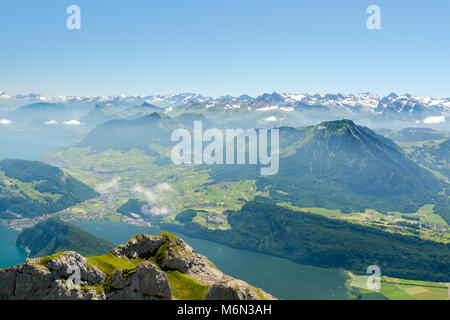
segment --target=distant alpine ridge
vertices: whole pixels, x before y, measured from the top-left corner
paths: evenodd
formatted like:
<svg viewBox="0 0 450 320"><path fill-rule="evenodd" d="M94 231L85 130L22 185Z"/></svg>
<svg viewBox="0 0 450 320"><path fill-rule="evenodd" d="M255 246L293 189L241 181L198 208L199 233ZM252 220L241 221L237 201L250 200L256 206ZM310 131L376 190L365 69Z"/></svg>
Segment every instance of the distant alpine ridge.
<svg viewBox="0 0 450 320"><path fill-rule="evenodd" d="M46 102L56 103L93 105L104 104L121 105L126 104L131 105L148 104L163 108L175 108L186 105L200 105L206 109L216 106L220 106L226 109L240 109L265 111L272 110L277 110L286 112L308 110L318 110L341 111L353 113L366 112L373 114L395 113L406 114L421 114L425 113L432 115L450 114L450 98L417 97L409 94L399 95L392 93L385 97L381 97L372 93L336 94L312 94L266 93L256 97L251 97L245 94L238 97L224 96L214 98L192 93L171 94L165 95L135 96L120 95L116 96L100 96L94 97L72 96L45 97L39 94L13 95L0 91L0 102L21 103Z"/></svg>

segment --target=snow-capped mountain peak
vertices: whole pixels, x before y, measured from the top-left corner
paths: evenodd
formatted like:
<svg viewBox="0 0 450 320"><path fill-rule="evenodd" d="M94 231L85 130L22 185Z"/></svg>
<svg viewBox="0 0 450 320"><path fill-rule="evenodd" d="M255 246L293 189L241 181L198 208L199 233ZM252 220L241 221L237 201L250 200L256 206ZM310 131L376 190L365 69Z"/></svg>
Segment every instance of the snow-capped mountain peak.
<svg viewBox="0 0 450 320"><path fill-rule="evenodd" d="M257 110L296 110L321 107L331 110L340 110L353 113L366 112L377 114L386 112L409 113L428 111L436 113L450 114L450 98L444 98L438 99L430 97L419 97L408 94L400 95L393 93L383 97L367 92L363 93L337 94L324 93L320 94L294 93L265 93L254 98L246 94L236 97L227 95L215 98L193 93L188 93L142 96L133 95L103 96L92 97L76 96L68 96L46 97L39 94L15 95L0 91L0 100L5 103L12 102L24 104L38 102L44 102L94 105L98 104L127 105L139 105L146 103L163 108L176 108L183 105L196 104L204 105L205 109L218 105L228 109Z"/></svg>

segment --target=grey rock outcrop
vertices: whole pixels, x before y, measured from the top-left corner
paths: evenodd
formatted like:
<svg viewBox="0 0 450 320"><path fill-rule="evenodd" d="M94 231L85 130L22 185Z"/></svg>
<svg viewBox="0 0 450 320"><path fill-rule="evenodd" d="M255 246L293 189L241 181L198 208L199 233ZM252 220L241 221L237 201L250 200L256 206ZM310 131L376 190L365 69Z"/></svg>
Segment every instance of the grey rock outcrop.
<svg viewBox="0 0 450 320"><path fill-rule="evenodd" d="M205 298L207 300L261 300L262 298L269 299L273 299L273 297L262 292L261 292L259 296L256 292L258 289L250 287L243 281L239 280L232 279L232 280L216 283L210 286Z"/></svg>
<svg viewBox="0 0 450 320"><path fill-rule="evenodd" d="M167 275L156 267L152 262L147 261L137 265L137 271L126 277L123 276L123 271L120 269L115 272L111 284L111 291L108 297L112 300L143 300L147 299L164 300L168 300L172 298L172 294Z"/></svg>
<svg viewBox="0 0 450 320"><path fill-rule="evenodd" d="M65 252L59 257L50 260L45 266L55 275L57 279L61 279L68 278L75 272L75 267L80 273L80 280L84 282L89 286L101 284L105 281L106 275L95 266L88 266L86 258L82 257L82 256L75 252L69 251L70 252Z"/></svg>
<svg viewBox="0 0 450 320"><path fill-rule="evenodd" d="M94 266L88 267L85 258L74 252L64 252L54 257L47 262L43 262L39 259L30 259L24 264L4 270L0 272L0 299L17 300L82 300L87 299L91 300L100 299L104 299L104 293L99 293L94 290L90 290L89 286L101 285L107 277L104 273ZM76 274L80 276L74 281L71 277Z"/></svg>
<svg viewBox="0 0 450 320"><path fill-rule="evenodd" d="M145 234L139 234L134 237L125 244L119 246L111 251L114 255L119 257L124 256L130 259L139 258L149 258L155 255L157 251L166 241L168 237L160 236L157 237Z"/></svg>

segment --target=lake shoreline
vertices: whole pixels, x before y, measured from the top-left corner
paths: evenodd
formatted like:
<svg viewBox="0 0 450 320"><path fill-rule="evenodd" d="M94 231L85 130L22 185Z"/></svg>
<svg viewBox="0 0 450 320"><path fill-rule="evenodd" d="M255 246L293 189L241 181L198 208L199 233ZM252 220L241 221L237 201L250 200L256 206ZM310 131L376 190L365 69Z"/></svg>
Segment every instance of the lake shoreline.
<svg viewBox="0 0 450 320"><path fill-rule="evenodd" d="M123 222L116 222L105 220L80 220L71 222L82 229L94 235L118 245L126 242L136 234L142 233L157 234L164 231L176 233L181 237L198 252L203 254L222 270L226 273L255 285L281 299L305 300L316 299L330 299L347 300L356 298L347 285L348 276L344 270L323 268L299 264L284 258L243 249L235 248L209 240L187 235L181 232L155 226L139 226ZM18 253L17 259L10 261L8 267L24 263L29 256L28 248L15 247L15 241L19 232L3 224L3 231L9 234L9 249Z"/></svg>
<svg viewBox="0 0 450 320"><path fill-rule="evenodd" d="M126 242L136 234L145 233L155 235L166 230L181 237L197 252L204 255L221 270L233 277L241 279L266 291L281 299L305 300L318 299L329 299L348 300L352 298L346 285L348 277L344 271L336 269L330 269L298 264L286 259L266 254L235 248L208 240L186 235L178 231L174 232L166 228L154 227L138 227L121 222L105 221L89 221L80 221L73 224L96 236L111 242L117 245Z"/></svg>

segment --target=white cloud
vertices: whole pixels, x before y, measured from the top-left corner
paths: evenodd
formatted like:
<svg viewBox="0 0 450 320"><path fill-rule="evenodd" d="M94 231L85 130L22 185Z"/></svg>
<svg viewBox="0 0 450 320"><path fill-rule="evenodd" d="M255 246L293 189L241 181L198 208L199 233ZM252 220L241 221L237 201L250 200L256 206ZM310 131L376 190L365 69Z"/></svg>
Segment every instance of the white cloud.
<svg viewBox="0 0 450 320"><path fill-rule="evenodd" d="M63 122L65 125L75 125L77 126L81 125L81 122L80 122L76 120L72 120Z"/></svg>
<svg viewBox="0 0 450 320"><path fill-rule="evenodd" d="M120 183L121 177L119 176L112 178L112 181L103 183L95 186L95 190L100 193L108 193L119 192L120 190L120 186L119 181Z"/></svg>
<svg viewBox="0 0 450 320"><path fill-rule="evenodd" d="M423 120L424 123L429 124L436 124L444 122L446 120L445 116L431 116L433 117L429 117Z"/></svg>
<svg viewBox="0 0 450 320"><path fill-rule="evenodd" d="M146 189L139 184L136 184L131 190L132 192L140 194L144 196L149 204L155 203L158 199L158 196L152 190Z"/></svg>
<svg viewBox="0 0 450 320"><path fill-rule="evenodd" d="M0 125L7 125L11 123L11 120L5 119L0 119Z"/></svg>
<svg viewBox="0 0 450 320"><path fill-rule="evenodd" d="M148 189L139 184L134 185L131 190L131 192L141 195L145 197L148 204L142 208L143 212L150 215L166 215L170 213L170 210L165 206L161 207L157 207L158 203L160 205L168 200L167 192L172 192L174 191L168 183L164 182L165 183L160 183L150 189Z"/></svg>
<svg viewBox="0 0 450 320"><path fill-rule="evenodd" d="M156 186L156 189L159 191L173 191L172 187L169 184L165 182L163 183L161 183Z"/></svg>
<svg viewBox="0 0 450 320"><path fill-rule="evenodd" d="M144 214L153 215L166 215L170 213L169 207L165 206L161 206L168 198L167 192L172 192L174 191L170 185L166 182L158 184L150 189L151 188L146 188L139 184L133 185L129 190L126 186L121 186L121 176L116 176L110 181L99 184L95 186L95 190L100 193L106 195L106 194L117 193L123 190L128 190L133 193L145 197L147 205L143 206L142 209Z"/></svg>
<svg viewBox="0 0 450 320"><path fill-rule="evenodd" d="M167 207L157 208L158 207L153 207L152 209L151 207L150 213L154 215L165 215L169 214L169 211Z"/></svg>
<svg viewBox="0 0 450 320"><path fill-rule="evenodd" d="M267 111L276 110L278 109L278 105L274 105L276 106L269 106L257 109L255 110L258 111Z"/></svg>
<svg viewBox="0 0 450 320"><path fill-rule="evenodd" d="M279 120L275 117L275 116L271 116L267 118L264 120L271 122Z"/></svg>
<svg viewBox="0 0 450 320"><path fill-rule="evenodd" d="M56 125L59 123L55 120L49 120L51 121L47 121L43 124L48 125Z"/></svg>

